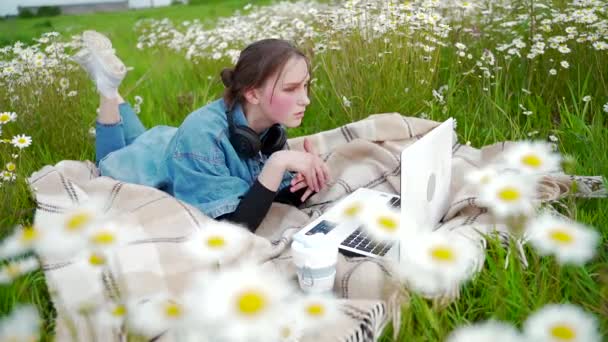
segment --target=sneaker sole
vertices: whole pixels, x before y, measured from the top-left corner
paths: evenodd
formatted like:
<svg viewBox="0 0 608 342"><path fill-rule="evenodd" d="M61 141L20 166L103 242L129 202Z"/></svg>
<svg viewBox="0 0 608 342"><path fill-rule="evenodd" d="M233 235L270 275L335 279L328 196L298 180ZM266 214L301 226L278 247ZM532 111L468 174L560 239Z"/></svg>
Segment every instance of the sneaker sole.
<svg viewBox="0 0 608 342"><path fill-rule="evenodd" d="M84 46L93 52L97 52L105 50L112 50L112 44L110 40L104 35L95 31L89 30L82 33L82 39Z"/></svg>
<svg viewBox="0 0 608 342"><path fill-rule="evenodd" d="M93 59L92 63L94 63L100 66L103 73L107 77L113 79L120 79L124 78L127 70L125 64L116 56L112 53L102 53L100 54L93 54Z"/></svg>

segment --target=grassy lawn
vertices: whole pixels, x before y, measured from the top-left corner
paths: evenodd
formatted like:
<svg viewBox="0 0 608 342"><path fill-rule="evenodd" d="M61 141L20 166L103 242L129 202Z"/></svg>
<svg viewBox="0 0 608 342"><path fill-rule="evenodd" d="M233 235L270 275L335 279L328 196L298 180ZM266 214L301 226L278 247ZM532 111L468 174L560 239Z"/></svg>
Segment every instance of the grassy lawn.
<svg viewBox="0 0 608 342"><path fill-rule="evenodd" d="M439 120L451 117L457 118L459 140L478 147L498 141L528 139L555 140L559 151L577 161L570 172L582 175L608 175L608 109L602 108L608 101L608 52L574 44L568 56L552 51L535 58L496 58L497 69L490 68L491 75L485 78L479 69L471 74L486 48L493 47L509 34L484 26L478 37L456 26L445 39L448 45L425 53L407 46L409 41L426 42L419 31L407 36L391 31L370 42L363 39L362 34L328 31L328 39L339 42L342 49L317 54L313 59L315 83L312 89L312 101L302 126L289 132L292 137L332 128L376 113L393 112ZM489 318L504 320L520 326L530 313L547 303L572 302L599 318L602 335L608 336L608 256L606 241L608 234L608 201L597 199L567 199L564 203L576 220L596 228L600 234L602 243L595 258L583 267L560 267L552 257L540 257L530 247L525 248L531 266L523 270L514 259L504 268L505 250L494 242L489 245L486 268L475 280L464 287L460 299L443 309L433 310L430 303L416 296L404 307L400 340L431 341L443 339L455 326ZM227 58L194 63L168 48L135 49L139 34L134 27L138 20L146 18L169 18L175 23L199 18L205 26L212 27L218 17L231 15L248 3L263 5L271 1L217 0L194 5L111 13L0 21L0 47L20 40L27 43L44 32L57 31L66 39L86 29L95 29L109 36L119 56L132 68L121 86L121 94L131 103L136 95L143 97L140 117L147 127L164 124L176 126L193 110L219 97L223 88L218 76L221 69L231 64ZM99 98L83 71L65 73L71 88L79 92L75 97L58 96L57 86L39 86L37 96L31 92L37 85L15 90L21 99L10 107L8 89L0 89L0 111L14 111L20 115L17 124L4 130L3 135L25 133L32 136L33 144L24 153L17 165L20 176L14 184L4 184L1 188L0 237L8 235L16 224L31 222L35 206L23 178L45 165L67 159L94 160L94 140L88 133L94 122ZM43 339L48 339L53 327L53 310L42 272L38 271L19 279L9 286L0 285L0 314L6 314L18 303L35 303L46 319ZM473 58L457 57L455 42L464 42ZM443 101L436 101L431 92L445 85ZM517 28L526 40L535 32L528 26ZM562 59L568 59L569 68L559 67ZM555 8L564 8L566 2L554 2ZM3 166L8 155L0 155ZM556 75L551 76L551 69L557 69ZM423 55L432 57L430 63Z"/></svg>

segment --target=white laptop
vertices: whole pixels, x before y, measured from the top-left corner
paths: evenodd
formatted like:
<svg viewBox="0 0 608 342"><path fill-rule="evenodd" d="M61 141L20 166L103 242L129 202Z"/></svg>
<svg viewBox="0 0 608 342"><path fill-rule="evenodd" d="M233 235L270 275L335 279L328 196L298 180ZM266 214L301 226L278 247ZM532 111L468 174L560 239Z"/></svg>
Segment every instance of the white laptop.
<svg viewBox="0 0 608 342"><path fill-rule="evenodd" d="M382 242L372 240L361 227L361 223L353 222L340 222L339 209L345 202L358 201L364 206L368 203L377 204L382 202L400 209L402 215L408 215L421 227L432 229L438 224L447 209L451 175L452 147L454 120L450 118L426 134L420 139L404 149L401 153L401 196L365 188L360 188L342 199L319 217L305 226L293 236L293 240L305 243L306 237L315 234L324 234L326 238L336 243L344 254L387 258L398 261L400 257L399 242Z"/></svg>

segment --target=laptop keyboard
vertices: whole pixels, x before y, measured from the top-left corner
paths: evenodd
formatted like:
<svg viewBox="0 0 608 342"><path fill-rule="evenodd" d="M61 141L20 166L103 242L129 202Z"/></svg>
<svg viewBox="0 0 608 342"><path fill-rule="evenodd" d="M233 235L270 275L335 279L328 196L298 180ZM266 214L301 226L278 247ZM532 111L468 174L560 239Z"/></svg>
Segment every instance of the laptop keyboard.
<svg viewBox="0 0 608 342"><path fill-rule="evenodd" d="M393 242L378 242L373 240L359 227L344 240L341 245L345 246L370 253L380 256L384 256L393 245Z"/></svg>

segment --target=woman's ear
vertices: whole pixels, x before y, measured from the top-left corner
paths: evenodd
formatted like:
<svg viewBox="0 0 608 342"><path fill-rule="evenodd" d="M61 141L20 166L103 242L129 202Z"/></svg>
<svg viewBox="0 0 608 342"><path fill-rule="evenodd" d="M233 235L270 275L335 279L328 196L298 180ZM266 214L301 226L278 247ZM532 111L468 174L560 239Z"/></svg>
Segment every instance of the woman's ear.
<svg viewBox="0 0 608 342"><path fill-rule="evenodd" d="M243 94L244 97L249 103L258 105L260 101L260 95L257 89L255 88L248 88Z"/></svg>

